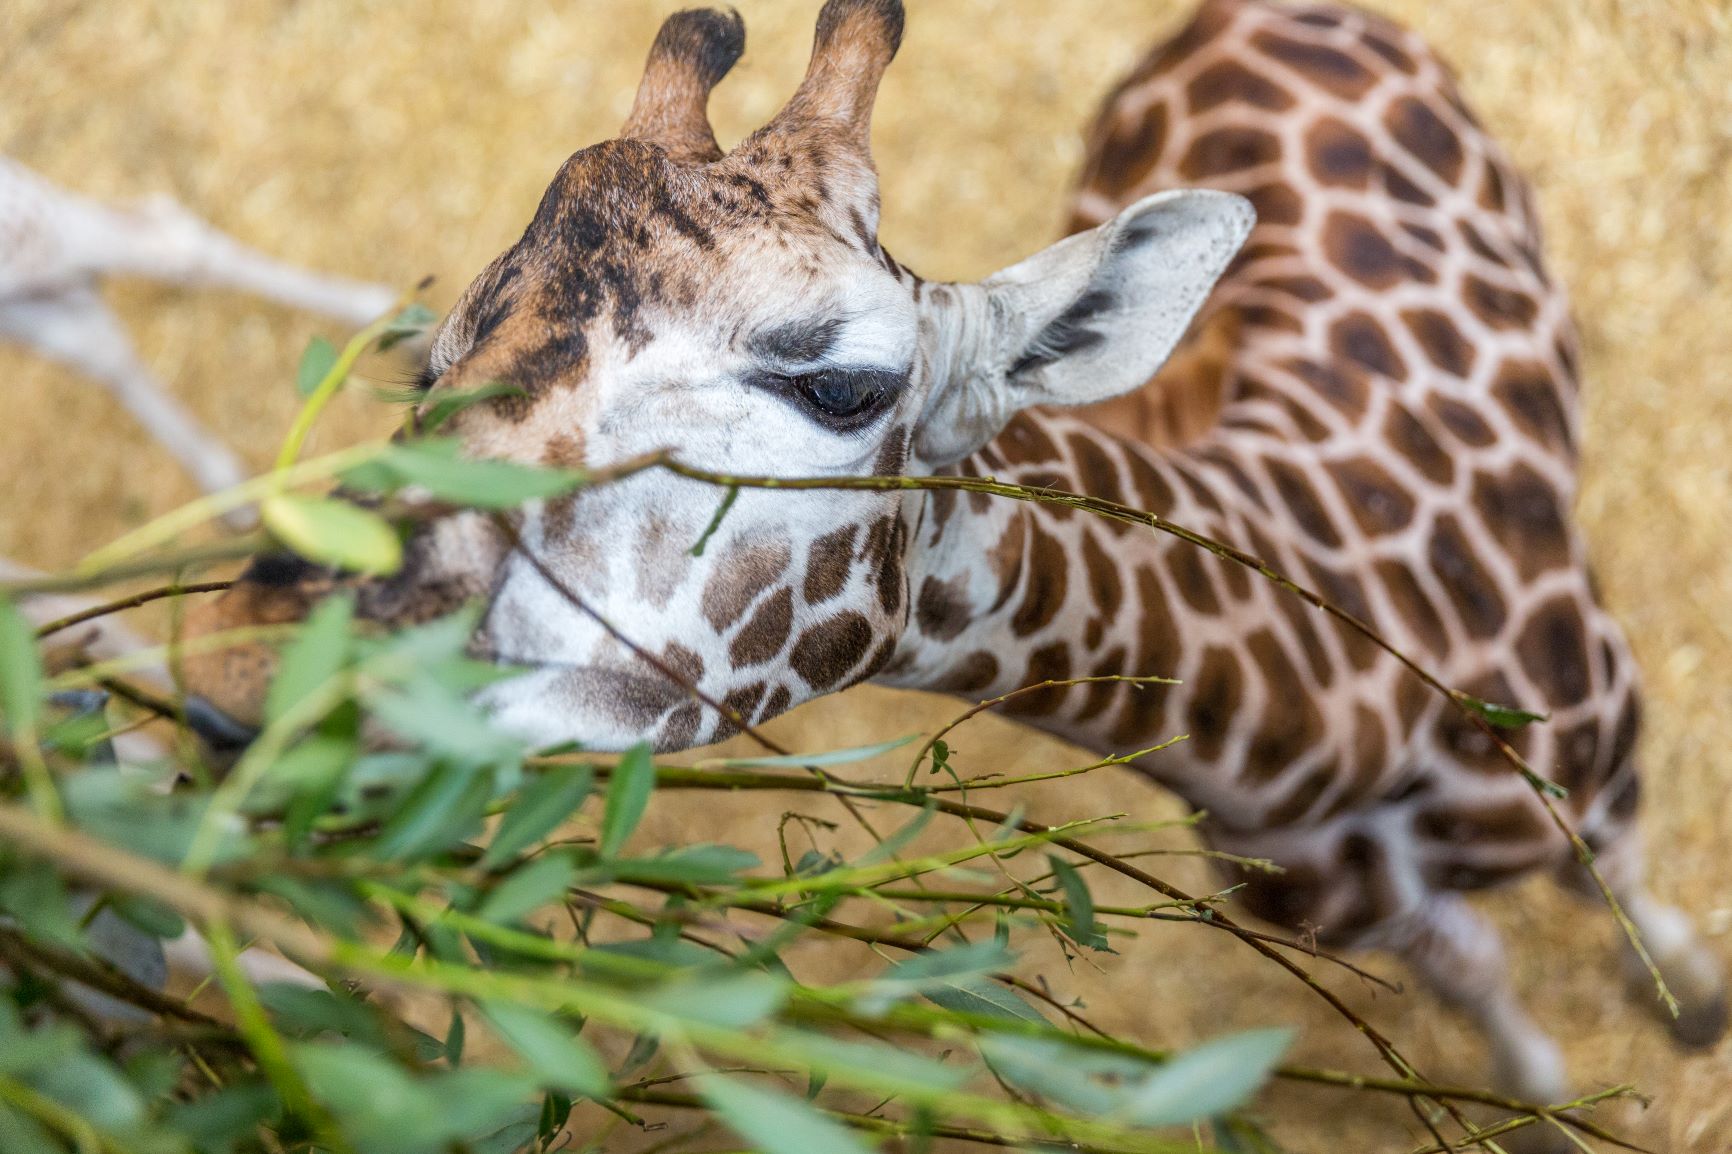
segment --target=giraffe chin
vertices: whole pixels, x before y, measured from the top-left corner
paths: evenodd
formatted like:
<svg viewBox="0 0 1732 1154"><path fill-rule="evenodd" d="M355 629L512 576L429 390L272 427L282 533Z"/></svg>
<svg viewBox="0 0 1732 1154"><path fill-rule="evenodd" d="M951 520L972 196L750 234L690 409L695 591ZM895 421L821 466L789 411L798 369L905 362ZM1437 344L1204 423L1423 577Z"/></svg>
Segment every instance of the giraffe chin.
<svg viewBox="0 0 1732 1154"><path fill-rule="evenodd" d="M475 699L500 729L538 749L573 742L593 752L620 752L647 741L657 753L677 752L696 744L699 714L686 689L658 672L598 664L545 664L528 668L523 674L484 689Z"/></svg>

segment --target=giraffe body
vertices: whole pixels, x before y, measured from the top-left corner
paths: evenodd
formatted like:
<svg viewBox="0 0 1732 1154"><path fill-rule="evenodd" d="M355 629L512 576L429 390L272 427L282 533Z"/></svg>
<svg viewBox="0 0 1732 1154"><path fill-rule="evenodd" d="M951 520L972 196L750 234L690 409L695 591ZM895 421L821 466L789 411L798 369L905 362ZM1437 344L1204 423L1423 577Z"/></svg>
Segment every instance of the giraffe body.
<svg viewBox="0 0 1732 1154"><path fill-rule="evenodd" d="M1025 413L959 470L1114 498L1242 548L1354 614L1455 688L1548 715L1551 723L1512 734L1511 741L1572 791L1567 806L1591 841L1610 842L1635 809L1636 676L1621 631L1595 601L1581 541L1570 520L1576 481L1577 382L1566 299L1545 272L1525 185L1463 107L1446 71L1413 36L1362 13L1216 2L1113 97L1103 113L1076 212L1083 223L1153 190L1205 180L1257 203L1260 223L1198 323L1230 326L1237 337L1213 379L1181 378L1170 364L1145 391L1219 392L1215 425L1188 443L1157 448L1116 434L1127 412ZM1045 679L1166 672L1185 682L1175 688L1071 687L1007 706L1083 744L1124 752L1185 732L1189 742L1147 759L1147 771L1210 813L1212 836L1239 849L1282 842L1291 876L1264 896L1269 914L1347 937L1429 890L1476 888L1558 860L1564 846L1532 793L1478 729L1387 655L1257 576L1175 539L1042 506L979 505L964 515L946 495L930 501L909 565L915 619L893 664L896 681L989 696Z"/></svg>
<svg viewBox="0 0 1732 1154"><path fill-rule="evenodd" d="M1566 302L1545 271L1526 187L1464 107L1444 67L1409 33L1351 10L1213 0L1116 93L1101 116L1071 238L977 285L926 283L876 242L877 191L865 145L871 96L902 32L893 0L833 0L824 7L808 78L783 113L724 157L703 116L704 97L741 50L738 18L684 12L663 27L623 139L578 152L556 178L523 239L474 282L434 340L430 393L508 378L527 396L465 410L455 421L471 453L599 466L664 446L698 467L789 476L959 472L1069 489L1145 509L1240 547L1358 616L1449 683L1485 699L1550 714L1511 740L1572 790L1563 812L1579 828L1689 1007L1674 1033L1706 1042L1724 1025L1719 972L1680 916L1645 895L1636 840L1636 679L1622 634L1596 603L1571 515L1576 467L1576 370ZM1336 942L1392 947L1488 1033L1502 1084L1533 1099L1560 1100L1565 1084L1554 1046L1522 1013L1503 975L1501 943L1459 895L1540 868L1569 874L1567 844L1486 738L1392 659L1260 578L1170 537L1056 508L950 493L744 491L700 558L688 552L716 508L713 489L656 473L524 512L511 540L477 516L451 518L419 534L398 577L366 584L271 558L205 612L206 628L294 618L333 585L357 585L364 614L401 622L486 598L477 650L535 670L486 694L500 721L538 739L686 748L864 679L976 697L1077 677L1175 675L1177 687L1069 686L1015 698L1024 719L1096 749L1125 753L1191 734L1140 767L1209 814L1204 833L1221 848L1276 859L1287 871L1249 889L1259 914ZM196 689L242 721L256 718L268 657L232 652L188 665Z"/></svg>
<svg viewBox="0 0 1732 1154"><path fill-rule="evenodd" d="M159 198L128 208L107 206L61 189L15 162L0 156L0 334L101 382L207 491L237 485L246 476L239 459L166 392L139 359L121 323L96 291L101 278L111 275L137 276L175 283L231 287L361 325L388 309L395 295L387 288L318 275L273 260L221 233L171 201Z"/></svg>

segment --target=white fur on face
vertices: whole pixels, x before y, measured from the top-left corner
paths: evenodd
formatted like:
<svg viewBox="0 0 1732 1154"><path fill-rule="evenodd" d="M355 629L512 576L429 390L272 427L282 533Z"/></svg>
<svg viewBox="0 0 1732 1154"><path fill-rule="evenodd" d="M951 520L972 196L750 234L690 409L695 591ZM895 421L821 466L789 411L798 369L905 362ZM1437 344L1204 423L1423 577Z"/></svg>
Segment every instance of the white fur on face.
<svg viewBox="0 0 1732 1154"><path fill-rule="evenodd" d="M820 270L836 253L781 258L768 246L734 262L707 288L707 301L677 317L649 318L652 338L636 350L592 332L587 377L563 402L539 405L532 418L544 438L578 428L590 465L603 466L666 448L689 465L725 473L787 477L869 474L894 436L898 470L913 426L915 456L927 468L948 464L991 440L1015 412L1031 405L1096 401L1140 386L1164 360L1251 227L1250 207L1238 197L1188 191L1148 198L1098 230L1068 239L980 286L935 286L924 292L853 249L827 274ZM581 495L566 508L537 510L526 518L522 539L541 564L514 555L501 573L485 630L498 659L536 670L485 695L501 722L539 742L573 741L613 749L647 738L666 749L718 734L717 714L694 706L681 679L757 720L872 673L868 654L888 656L908 611L900 498L882 493L742 491L703 558L689 555L722 500L714 486L656 472ZM788 375L840 366L907 374L903 394L877 420L855 432L834 429L762 383L766 368ZM767 364L753 336L797 321L827 321L823 352L806 364ZM844 548L830 551L826 579L815 545L851 531Z"/></svg>
<svg viewBox="0 0 1732 1154"><path fill-rule="evenodd" d="M513 555L499 573L484 629L488 648L498 661L534 670L482 695L500 723L538 744L577 741L592 749L618 749L646 739L673 745L662 732L672 714L689 706L691 695L613 634L602 621L715 700L762 683L761 704L782 688L781 709L831 688L812 685L787 659L807 629L846 612L870 622L869 650L900 630L900 612L889 613L861 563L827 579L841 588L811 605L806 591L827 581L808 574L814 542L854 524L853 554L863 551L873 524L896 517L901 500L896 494L742 490L700 558L689 554L725 497L716 486L656 471L580 494L568 507L540 507L527 512L519 535L541 565ZM732 292L742 310L702 325L680 318L653 325L654 337L634 354L615 341L592 340L589 378L565 401L536 409L560 412L561 433L578 426L589 466L600 467L667 449L681 462L719 472L792 478L871 474L889 439L906 440L909 415L921 406L916 307L908 288L874 265L868 275L813 286L801 294ZM833 365L909 374L905 394L865 430L840 432L750 379L766 367L750 349L750 334L808 318L836 320L822 364L775 366L782 372ZM742 632L762 611L767 641L777 640L778 598L787 601L785 636L774 654L742 641ZM720 716L706 707L692 737L715 734Z"/></svg>

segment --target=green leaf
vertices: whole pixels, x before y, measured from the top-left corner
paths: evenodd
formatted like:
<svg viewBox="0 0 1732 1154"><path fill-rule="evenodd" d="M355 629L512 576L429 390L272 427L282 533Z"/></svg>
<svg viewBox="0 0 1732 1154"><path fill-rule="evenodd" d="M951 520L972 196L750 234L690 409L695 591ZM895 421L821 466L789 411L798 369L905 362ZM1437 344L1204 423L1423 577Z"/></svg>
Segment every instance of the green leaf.
<svg viewBox="0 0 1732 1154"><path fill-rule="evenodd" d="M643 817L655 785L655 774L649 745L643 742L629 750L611 772L601 830L600 852L603 857L615 857Z"/></svg>
<svg viewBox="0 0 1732 1154"><path fill-rule="evenodd" d="M108 768L87 766L84 771L61 778L68 815L87 833L158 860L178 865L183 859L209 803L209 794L179 793L164 796L155 790L149 778ZM223 821L215 861L226 863L247 852L251 837L250 826L239 821Z"/></svg>
<svg viewBox="0 0 1732 1154"><path fill-rule="evenodd" d="M11 1154L63 1154L65 1147L49 1136L35 1120L24 1114L15 1111L10 1107L0 1102L0 1148Z"/></svg>
<svg viewBox="0 0 1732 1154"><path fill-rule="evenodd" d="M458 1148L470 1154L522 1154L534 1140L539 1106L528 1101L537 1090L533 1077L520 1072L473 1065L464 1069L436 1072L424 1081L439 1102L441 1117L449 1142L441 1153ZM397 1154L393 1149L383 1154Z"/></svg>
<svg viewBox="0 0 1732 1154"><path fill-rule="evenodd" d="M256 816L273 816L306 792L323 793L330 787L333 778L339 778L357 754L357 742L347 735L328 736L322 732L316 732L291 747L270 765L258 785L245 800L243 811Z"/></svg>
<svg viewBox="0 0 1732 1154"><path fill-rule="evenodd" d="M170 940L178 938L186 929L186 922L175 910L148 899L121 894L112 893L107 896L107 905L115 914L143 932L157 939Z"/></svg>
<svg viewBox="0 0 1732 1154"><path fill-rule="evenodd" d="M76 711L51 721L40 735L39 742L45 748L62 752L75 759L104 759L107 755L99 748L106 739L112 726L101 707Z"/></svg>
<svg viewBox="0 0 1732 1154"><path fill-rule="evenodd" d="M1458 701L1496 727L1507 729L1519 729L1533 723L1548 721L1547 715L1535 713L1515 707L1491 703L1463 693L1454 696Z"/></svg>
<svg viewBox="0 0 1732 1154"><path fill-rule="evenodd" d="M459 412L489 400L502 397L528 395L521 387L501 381L492 381L470 390L443 390L427 401L418 418L418 427L424 435L435 432Z"/></svg>
<svg viewBox="0 0 1732 1154"><path fill-rule="evenodd" d="M89 1053L77 1052L54 1064L35 1071L34 1081L41 1092L74 1110L99 1128L117 1130L133 1127L145 1121L146 1104L136 1089L126 1081L112 1064Z"/></svg>
<svg viewBox="0 0 1732 1154"><path fill-rule="evenodd" d="M524 849L540 841L571 816L586 800L593 789L594 775L592 766L557 766L541 774L519 793L517 799L505 813L481 862L483 869L495 869L515 858Z"/></svg>
<svg viewBox="0 0 1732 1154"><path fill-rule="evenodd" d="M279 667L266 695L265 716L267 724L274 723L340 672L348 656L350 631L354 613L354 598L346 593L327 598L319 603L308 616L294 640L284 649Z"/></svg>
<svg viewBox="0 0 1732 1154"><path fill-rule="evenodd" d="M985 979L978 978L947 979L922 991L924 997L940 1007L953 1011L1022 1021L1042 1025L1048 1024L1045 1018L1015 991Z"/></svg>
<svg viewBox="0 0 1732 1154"><path fill-rule="evenodd" d="M517 507L528 501L561 495L583 483L585 475L570 471L541 468L503 460L465 458L457 455L455 442L417 442L393 447L381 461L406 483L422 486L438 499L478 508L501 509Z"/></svg>
<svg viewBox="0 0 1732 1154"><path fill-rule="evenodd" d="M605 1066L592 1048L576 1035L576 1027L517 1004L502 1002L486 1002L480 1008L494 1030L525 1062L546 1087L594 1097L606 1096L610 1088L610 1077Z"/></svg>
<svg viewBox="0 0 1732 1154"><path fill-rule="evenodd" d="M1054 854L1048 854L1048 861L1064 893L1068 919L1068 933L1078 943L1098 949L1106 949L1107 941L1096 925L1092 896L1080 872L1068 862Z"/></svg>
<svg viewBox="0 0 1732 1154"><path fill-rule="evenodd" d="M346 881L306 881L280 874L261 878L255 883L259 889L277 895L308 922L328 931L354 937L373 920L372 910L349 889Z"/></svg>
<svg viewBox="0 0 1732 1154"><path fill-rule="evenodd" d="M864 1012L880 1012L889 1002L906 993L917 992L943 1008L961 1012L1025 1021L1045 1025L1045 1019L1015 992L988 979L987 973L1008 968L1015 960L1000 940L971 943L954 949L922 953L893 966L873 984L860 1002Z"/></svg>
<svg viewBox="0 0 1732 1154"><path fill-rule="evenodd" d="M1091 1079L1090 1075L1098 1072L1086 1060L1087 1052L1046 1039L984 1033L979 1039L980 1051L1000 1077L1011 1084L1059 1103L1084 1116L1097 1116L1105 1113L1121 1100L1117 1089ZM1138 1063L1134 1071L1140 1075L1150 1067Z"/></svg>
<svg viewBox="0 0 1732 1154"><path fill-rule="evenodd" d="M394 317L377 338L377 346L380 351L386 351L403 341L420 335L429 329L437 320L436 314L419 302L411 302Z"/></svg>
<svg viewBox="0 0 1732 1154"><path fill-rule="evenodd" d="M881 1093L919 1092L956 1088L968 1080L973 1072L963 1064L949 1065L914 1051L884 1045L849 1041L806 1031L787 1031L777 1035L777 1044L819 1075L847 1075L852 1081L864 1080Z"/></svg>
<svg viewBox="0 0 1732 1154"><path fill-rule="evenodd" d="M448 848L479 829L492 789L488 774L465 766L443 765L415 788L381 830L373 852L380 858L414 860Z"/></svg>
<svg viewBox="0 0 1732 1154"><path fill-rule="evenodd" d="M291 749L272 767L265 780L288 790L287 811L283 819L283 836L290 846L299 846L309 836L316 820L331 810L359 751L358 734L352 728L347 731L321 733ZM339 708L359 720L353 703Z"/></svg>
<svg viewBox="0 0 1732 1154"><path fill-rule="evenodd" d="M455 1068L461 1065L465 1047L467 1026L460 1007L454 1007L442 1047L442 1055L450 1066Z"/></svg>
<svg viewBox="0 0 1732 1154"><path fill-rule="evenodd" d="M610 873L618 880L659 883L683 883L695 885L725 885L735 880L738 874L762 864L756 854L733 846L701 844L678 848L650 858L621 859L613 863Z"/></svg>
<svg viewBox="0 0 1732 1154"><path fill-rule="evenodd" d="M382 1028L374 1007L346 994L338 994L324 987L310 988L286 982L270 982L259 987L259 998L283 1033L291 1037L307 1040L323 1034L330 1034L382 1047L388 1045L388 1036Z"/></svg>
<svg viewBox="0 0 1732 1154"><path fill-rule="evenodd" d="M571 1099L556 1092L549 1092L544 1098L536 1131L537 1136L545 1146L564 1128L573 1108Z"/></svg>
<svg viewBox="0 0 1732 1154"><path fill-rule="evenodd" d="M742 972L709 979L697 978L671 983L658 988L643 1000L649 1007L682 1019L732 1029L742 1029L772 1015L782 1006L788 995L788 983L764 973Z"/></svg>
<svg viewBox="0 0 1732 1154"><path fill-rule="evenodd" d="M479 601L467 603L451 613L426 623L401 630L388 638L367 646L369 670L399 681L432 665L460 660L486 608ZM382 672L376 666L391 666Z"/></svg>
<svg viewBox="0 0 1732 1154"><path fill-rule="evenodd" d="M491 723L481 710L464 697L436 681L431 675L422 675L397 688L372 690L365 698L377 719L404 739L469 762L491 762L510 758L521 750L520 743Z"/></svg>
<svg viewBox="0 0 1732 1154"><path fill-rule="evenodd" d="M895 740L867 746L846 748L815 754L802 754L745 758L709 759L700 764L707 767L730 768L767 768L817 766L822 767L853 763L866 760L908 745L918 738L918 734L912 734Z"/></svg>
<svg viewBox="0 0 1732 1154"><path fill-rule="evenodd" d="M577 863L570 852L554 851L539 856L508 875L488 893L476 915L488 921L503 924L515 923L523 917L564 897L577 872Z"/></svg>
<svg viewBox="0 0 1732 1154"><path fill-rule="evenodd" d="M201 1154L228 1154L243 1137L255 1135L257 1128L279 1112L279 1101L273 1087L264 1081L234 1083L203 1097L170 1106L167 1121L174 1130L186 1136Z"/></svg>
<svg viewBox="0 0 1732 1154"><path fill-rule="evenodd" d="M338 359L338 351L331 342L322 336L313 336L304 351L297 370L296 387L301 398L310 397L334 367Z"/></svg>
<svg viewBox="0 0 1732 1154"><path fill-rule="evenodd" d="M430 1154L450 1138L438 1095L410 1077L392 1061L362 1045L346 1044L301 1044L292 1048L293 1059L306 1079L315 1099L330 1109L342 1123L346 1135L360 1151L399 1154Z"/></svg>
<svg viewBox="0 0 1732 1154"><path fill-rule="evenodd" d="M928 825L936 812L936 802L929 799L921 810L900 828L876 844L855 862L855 866L867 866L893 860L898 852L914 840Z"/></svg>
<svg viewBox="0 0 1732 1154"><path fill-rule="evenodd" d="M82 933L69 903L69 896L62 877L46 863L34 861L13 861L0 871L0 910L13 916L30 936L76 950L83 950Z"/></svg>
<svg viewBox="0 0 1732 1154"><path fill-rule="evenodd" d="M968 944L951 949L924 952L897 963L888 970L881 980L903 983L921 983L982 974L1007 968L1015 959L1002 945L995 941Z"/></svg>
<svg viewBox="0 0 1732 1154"><path fill-rule="evenodd" d="M764 1154L868 1154L869 1149L854 1132L798 1098L768 1090L742 1080L708 1074L699 1080L700 1092L726 1124Z"/></svg>
<svg viewBox="0 0 1732 1154"><path fill-rule="evenodd" d="M1211 1041L1178 1055L1138 1084L1125 1088L1123 1102L1113 1113L1141 1127L1177 1125L1222 1115L1241 1105L1263 1084L1292 1042L1293 1032L1287 1029L1263 1029L1243 1032Z"/></svg>
<svg viewBox="0 0 1732 1154"><path fill-rule="evenodd" d="M379 576L396 573L402 562L401 542L390 524L377 514L340 500L285 493L267 498L260 508L262 523L279 541L306 559L363 574Z"/></svg>
<svg viewBox="0 0 1732 1154"><path fill-rule="evenodd" d="M33 627L12 602L0 598L0 714L4 715L7 731L15 737L34 730L39 716L43 677Z"/></svg>

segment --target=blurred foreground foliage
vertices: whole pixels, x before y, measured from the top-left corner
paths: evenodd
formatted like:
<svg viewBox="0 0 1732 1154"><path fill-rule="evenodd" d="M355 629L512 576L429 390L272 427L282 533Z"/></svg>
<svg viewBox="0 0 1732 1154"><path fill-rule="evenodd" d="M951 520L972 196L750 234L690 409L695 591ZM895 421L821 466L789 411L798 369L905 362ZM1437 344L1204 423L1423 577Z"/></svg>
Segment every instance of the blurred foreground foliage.
<svg viewBox="0 0 1732 1154"><path fill-rule="evenodd" d="M921 745L904 782L853 783L843 773L891 745L668 767L640 747L616 759L529 748L496 729L469 697L510 672L466 657L475 610L391 633L357 620L351 600L336 595L301 625L271 632L282 653L260 733L219 771L183 726L145 760L116 759L112 738L149 718L124 678L170 651L45 668L33 627L13 601L0 600L0 1149L7 1154L158 1154L327 1151L333 1154L496 1154L563 1149L756 1150L777 1154L921 1151L948 1139L1016 1149L1141 1152L1276 1149L1243 1107L1272 1072L1348 1092L1404 1094L1435 1130L1473 1093L1434 1088L1406 1069L1385 1080L1278 1066L1291 1036L1278 1028L1222 1037L1181 1053L1096 1031L1025 971L1024 947L1035 936L1057 941L1067 959L1103 951L1140 918L1182 919L1240 932L1216 910L1092 847L1097 821L1056 828L968 805L971 793L1015 783L960 776L941 737ZM498 510L608 479L461 459L437 429L459 407L501 394L497 387L425 406L409 440L301 462L307 431L367 346L394 340L426 319L409 310L364 332L343 351L315 343L297 375L306 406L272 474L153 523L95 554L61 585L89 588L155 571L175 574L269 544L358 572L390 572L400 555L391 501ZM694 788L826 794L855 818L862 802L903 818L854 858L828 847L824 822L800 819L809 848L796 854L783 821L780 862L718 840L649 851L632 835L660 796ZM783 961L794 946L819 936L857 954L845 980L818 982ZM164 984L163 942L208 942L211 977L192 988ZM186 535L226 511L257 506L268 535L188 546ZM1088 875L1103 866L1146 880L1148 906L1097 904ZM385 504L370 510L309 492L336 480ZM690 1116L691 1123L633 1139L648 1108Z"/></svg>

